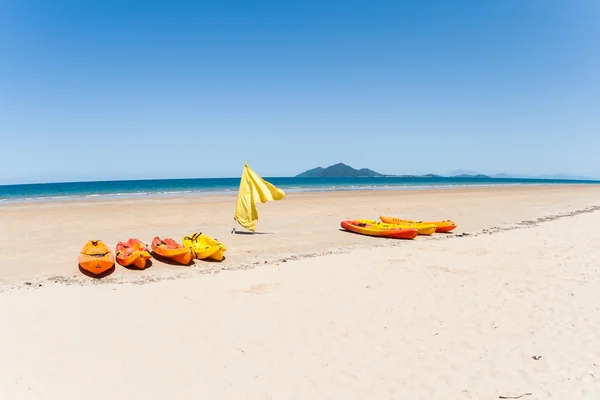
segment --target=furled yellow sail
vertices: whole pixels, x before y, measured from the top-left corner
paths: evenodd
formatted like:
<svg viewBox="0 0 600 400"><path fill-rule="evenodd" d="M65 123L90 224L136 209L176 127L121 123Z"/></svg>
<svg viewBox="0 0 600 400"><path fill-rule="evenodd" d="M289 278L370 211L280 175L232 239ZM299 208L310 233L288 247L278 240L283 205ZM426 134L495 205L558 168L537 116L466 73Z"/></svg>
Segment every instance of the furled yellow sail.
<svg viewBox="0 0 600 400"><path fill-rule="evenodd" d="M255 231L258 219L258 213L256 207L256 202L260 200L261 204L271 200L282 200L285 196L284 191L276 187L263 179L245 163L241 179L234 219L243 227L251 231Z"/></svg>

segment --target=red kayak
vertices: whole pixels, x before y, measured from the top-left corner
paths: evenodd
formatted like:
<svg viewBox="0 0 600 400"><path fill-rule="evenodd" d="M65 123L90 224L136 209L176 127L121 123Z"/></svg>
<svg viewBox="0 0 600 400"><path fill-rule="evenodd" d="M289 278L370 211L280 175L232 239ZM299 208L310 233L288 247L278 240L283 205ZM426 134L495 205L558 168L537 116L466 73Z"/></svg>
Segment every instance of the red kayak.
<svg viewBox="0 0 600 400"><path fill-rule="evenodd" d="M154 252L160 256L168 258L178 263L186 265L190 263L193 257L192 250L181 245L174 240L170 238L166 238L162 239L157 236L152 240L151 247Z"/></svg>
<svg viewBox="0 0 600 400"><path fill-rule="evenodd" d="M130 266L132 265L143 270L146 266L147 260L151 258L151 255L147 246L139 240L135 238L131 238L125 242L118 242L115 249L117 262L121 265L126 266Z"/></svg>

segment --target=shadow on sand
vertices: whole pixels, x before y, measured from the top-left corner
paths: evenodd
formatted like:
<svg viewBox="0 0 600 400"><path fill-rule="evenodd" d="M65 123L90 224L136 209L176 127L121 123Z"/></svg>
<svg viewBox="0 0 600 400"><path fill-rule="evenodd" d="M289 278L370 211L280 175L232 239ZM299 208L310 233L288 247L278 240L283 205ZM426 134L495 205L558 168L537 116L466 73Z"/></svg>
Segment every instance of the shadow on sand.
<svg viewBox="0 0 600 400"><path fill-rule="evenodd" d="M200 259L199 261L203 262L212 263L220 263L226 260L226 258L227 257L223 256L223 259L219 261L218 260L210 259L211 258Z"/></svg>
<svg viewBox="0 0 600 400"><path fill-rule="evenodd" d="M241 231L233 231L230 233L240 235L259 235L270 234L274 234L270 232L259 232Z"/></svg>
<svg viewBox="0 0 600 400"><path fill-rule="evenodd" d="M154 252L151 253L154 259L165 264L179 266L189 266L194 265L194 259L192 258L190 262L187 264L182 264L171 259L167 257L164 257Z"/></svg>
<svg viewBox="0 0 600 400"><path fill-rule="evenodd" d="M415 239L419 237L428 237L430 238L436 236L434 235L441 236L453 236L455 232L435 232L434 234L428 235L423 235L421 234L416 237L412 239L404 238L393 238L381 236L377 236L361 234L362 233L347 230L339 227L338 231L364 236L376 238L402 240L411 240Z"/></svg>
<svg viewBox="0 0 600 400"><path fill-rule="evenodd" d="M112 274L115 270L115 264L109 269L104 272L100 274L94 274L88 271L83 268L78 263L78 267L80 271L80 272L89 277L96 279L101 279Z"/></svg>
<svg viewBox="0 0 600 400"><path fill-rule="evenodd" d="M339 227L338 231L344 232L348 233L376 239L400 240L413 240L417 237L413 238L398 238L382 236L378 236L362 234L358 232L350 231Z"/></svg>
<svg viewBox="0 0 600 400"><path fill-rule="evenodd" d="M150 259L148 259L146 263L146 264L145 268L142 269L137 267L134 265L124 266L120 264L123 268L134 271L143 271L148 269L152 267L153 265L152 260Z"/></svg>

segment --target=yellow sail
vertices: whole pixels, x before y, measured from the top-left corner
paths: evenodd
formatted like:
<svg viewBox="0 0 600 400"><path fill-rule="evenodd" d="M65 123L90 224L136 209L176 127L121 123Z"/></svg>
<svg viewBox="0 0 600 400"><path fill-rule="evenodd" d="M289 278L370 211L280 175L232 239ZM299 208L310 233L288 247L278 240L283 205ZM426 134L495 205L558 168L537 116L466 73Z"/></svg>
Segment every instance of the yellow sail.
<svg viewBox="0 0 600 400"><path fill-rule="evenodd" d="M260 200L261 204L271 200L282 200L285 196L284 191L276 187L263 179L245 163L241 179L234 219L243 227L251 231L255 231L258 219L258 213L256 207L256 202Z"/></svg>

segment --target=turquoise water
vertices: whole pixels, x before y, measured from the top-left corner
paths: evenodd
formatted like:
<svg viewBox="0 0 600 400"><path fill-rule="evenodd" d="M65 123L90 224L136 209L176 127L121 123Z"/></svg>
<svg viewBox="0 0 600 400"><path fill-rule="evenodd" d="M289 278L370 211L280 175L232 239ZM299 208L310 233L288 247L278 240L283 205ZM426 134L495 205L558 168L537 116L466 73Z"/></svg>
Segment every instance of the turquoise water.
<svg viewBox="0 0 600 400"><path fill-rule="evenodd" d="M0 185L0 203L13 202L96 198L100 197L115 198L152 196L197 195L236 193L240 182L240 178L217 178L213 179L184 179L109 181L57 183L17 185ZM599 185L600 181L553 180L545 179L466 178L453 178L395 177L373 178L305 178L283 177L263 177L268 181L288 192L309 192L355 190L388 190L430 188L470 187L485 186L504 186L542 184L586 184Z"/></svg>

